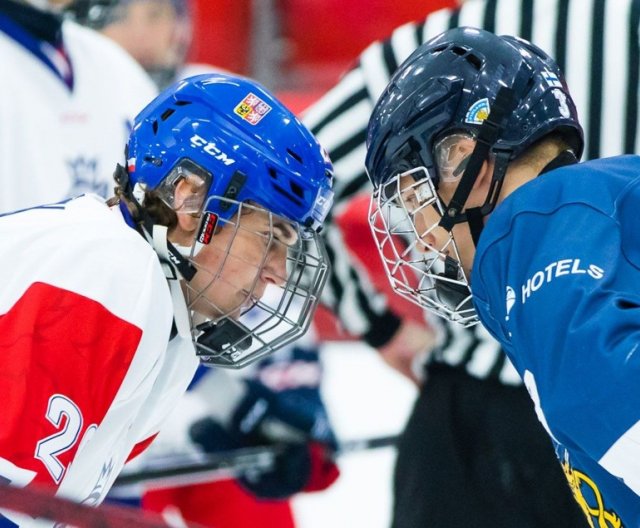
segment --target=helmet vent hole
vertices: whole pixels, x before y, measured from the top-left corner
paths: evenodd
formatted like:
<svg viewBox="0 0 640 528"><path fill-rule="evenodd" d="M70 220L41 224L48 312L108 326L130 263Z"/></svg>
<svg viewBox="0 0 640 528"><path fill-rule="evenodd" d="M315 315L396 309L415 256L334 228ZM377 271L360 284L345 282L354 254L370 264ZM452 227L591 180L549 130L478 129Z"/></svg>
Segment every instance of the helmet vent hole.
<svg viewBox="0 0 640 528"><path fill-rule="evenodd" d="M156 135L158 131L158 124L157 120L154 120L152 124L152 127L154 135Z"/></svg>
<svg viewBox="0 0 640 528"><path fill-rule="evenodd" d="M302 159L300 155L290 149L287 149L287 153L296 160L300 163L302 163Z"/></svg>
<svg viewBox="0 0 640 528"><path fill-rule="evenodd" d="M298 197L282 188L280 185L274 185L274 189L281 194L298 206L300 206L302 203Z"/></svg>
<svg viewBox="0 0 640 528"><path fill-rule="evenodd" d="M271 167L269 167L268 170L269 176L272 178L277 180L277 173L275 169Z"/></svg>
<svg viewBox="0 0 640 528"><path fill-rule="evenodd" d="M475 55L470 53L465 57L468 62L477 70L481 69L483 63L482 59Z"/></svg>
<svg viewBox="0 0 640 528"><path fill-rule="evenodd" d="M290 185L291 191L297 196L301 198L304 198L304 191L302 187L296 183L292 181L291 180Z"/></svg>
<svg viewBox="0 0 640 528"><path fill-rule="evenodd" d="M470 52L470 50L460 46L453 45L449 48L452 53L464 59L473 67L477 70L480 70L483 64L483 60L479 57Z"/></svg>
<svg viewBox="0 0 640 528"><path fill-rule="evenodd" d="M161 117L162 121L166 121L175 111L174 109L170 108L166 109L161 115Z"/></svg>
<svg viewBox="0 0 640 528"><path fill-rule="evenodd" d="M176 107L177 106L184 106L189 105L192 103L189 101L179 100L175 102Z"/></svg>

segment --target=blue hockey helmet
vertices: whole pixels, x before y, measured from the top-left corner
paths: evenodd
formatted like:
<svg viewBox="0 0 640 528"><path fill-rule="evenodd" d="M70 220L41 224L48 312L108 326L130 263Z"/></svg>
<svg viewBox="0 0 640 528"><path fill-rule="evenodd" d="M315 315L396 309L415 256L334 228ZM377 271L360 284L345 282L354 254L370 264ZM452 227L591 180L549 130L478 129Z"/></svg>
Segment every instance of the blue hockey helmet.
<svg viewBox="0 0 640 528"><path fill-rule="evenodd" d="M315 231L319 230L332 203L332 165L315 138L287 108L256 82L241 77L215 73L195 76L179 82L161 94L137 116L127 147L127 163L131 184L160 191L167 190L163 197L169 206L173 208L171 188L176 169L184 166L193 171L200 171L207 182L208 190L203 202L208 204L207 212L215 214L219 219L230 219L237 212L237 203L251 201L278 215L285 217ZM206 200L213 196L230 200L226 201Z"/></svg>
<svg viewBox="0 0 640 528"><path fill-rule="evenodd" d="M559 135L577 158L581 156L584 142L574 103L559 67L545 52L527 41L511 36L499 36L483 30L465 27L449 30L423 44L398 68L375 106L368 128L366 168L374 187L370 223L391 283L399 294L448 319L467 325L477 323L467 276L460 263L459 252L451 231L455 224L468 222L473 239L476 243L483 226L482 218L492 211L498 199L508 164L536 142L549 134ZM485 204L465 210L465 204L483 163L490 158L494 159L492 181ZM434 247L428 244L429 234L439 226L450 232L444 247ZM420 210L434 207L439 214L438 223L418 227ZM449 204L443 202L437 193L441 181L458 182Z"/></svg>
<svg viewBox="0 0 640 528"><path fill-rule="evenodd" d="M333 201L332 166L325 152L311 133L282 103L258 83L242 77L216 73L190 77L166 89L137 116L126 148L127 170L120 169L116 177L129 200L135 201L145 230L149 234L157 228L149 207L158 198L184 221L195 221L195 235L189 235L188 242L174 240L169 225L169 260L175 264L181 275L190 318L192 336L198 354L204 362L225 367L241 367L298 338L308 327L327 277L328 261L319 231ZM235 283L228 277L247 266L253 269L249 282ZM203 265L201 254L216 255L216 269ZM185 273L181 255L197 271ZM269 261L274 252L281 256L280 268ZM180 193L186 183L190 190L186 195ZM270 280L262 280L266 269L270 275ZM259 229L250 223L261 221ZM235 243L236 239L245 241L244 245Z"/></svg>

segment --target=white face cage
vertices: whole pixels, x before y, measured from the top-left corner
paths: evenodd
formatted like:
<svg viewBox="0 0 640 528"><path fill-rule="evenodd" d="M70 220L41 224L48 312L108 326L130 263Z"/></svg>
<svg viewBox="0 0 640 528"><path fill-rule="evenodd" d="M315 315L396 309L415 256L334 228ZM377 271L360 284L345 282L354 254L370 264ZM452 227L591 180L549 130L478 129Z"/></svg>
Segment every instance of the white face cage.
<svg viewBox="0 0 640 528"><path fill-rule="evenodd" d="M229 368L241 368L294 341L307 331L329 272L328 260L323 242L317 233L255 205L213 196L206 204L196 240L186 256L198 271L195 278L183 285L189 313L193 339L198 355L204 363ZM239 211L228 221L205 211L228 209L233 206Z"/></svg>
<svg viewBox="0 0 640 528"><path fill-rule="evenodd" d="M372 196L369 214L369 223L390 283L394 290L403 297L431 312L448 320L468 327L478 323L478 318L472 303L469 282L462 267L458 249L452 234L437 225L443 214L444 208L426 168L419 167L397 175L375 190Z"/></svg>

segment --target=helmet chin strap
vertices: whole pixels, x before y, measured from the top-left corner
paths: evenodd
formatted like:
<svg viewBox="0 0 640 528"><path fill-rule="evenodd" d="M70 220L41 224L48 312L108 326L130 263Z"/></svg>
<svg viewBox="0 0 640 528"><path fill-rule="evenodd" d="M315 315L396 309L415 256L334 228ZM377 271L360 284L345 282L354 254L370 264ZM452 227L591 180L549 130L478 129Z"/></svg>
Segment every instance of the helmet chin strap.
<svg viewBox="0 0 640 528"><path fill-rule="evenodd" d="M189 314L184 295L174 268L172 264L168 246L169 243L167 238L168 230L167 226L155 224L152 229L152 245L155 251L160 257L161 264L170 289L174 310L174 320L177 333L180 337L187 338L191 338L191 328L189 320Z"/></svg>
<svg viewBox="0 0 640 528"><path fill-rule="evenodd" d="M497 202L504 180L508 164L511 159L512 150L508 148L498 149L494 147L501 134L505 129L508 121L519 102L518 95L524 89L529 78L529 69L522 64L516 73L510 88L502 84L498 90L489 115L482 124L479 130L475 147L458 185L450 202L445 208L444 214L439 224L450 232L455 224L468 222L473 240L476 247L484 225L483 218L492 212ZM488 159L491 152L495 154L494 170L488 194L484 204L480 207L472 208L462 212L484 163Z"/></svg>
<svg viewBox="0 0 640 528"><path fill-rule="evenodd" d="M460 181L449 204L445 206L444 214L438 224L450 232L455 224L466 222L469 227L474 245L477 246L484 224L484 217L492 211L500 193L511 154L510 150L495 150L495 164L489 191L484 204L479 207L470 208L462 212L483 164L489 155L516 104L515 90L501 86L491 112L480 128L474 149L469 157ZM437 281L436 288L439 298L458 310L473 310L469 286L458 285L460 264L450 257L446 257L445 268L442 276L452 281Z"/></svg>
<svg viewBox="0 0 640 528"><path fill-rule="evenodd" d="M479 207L470 208L465 211L465 214L474 245L477 247L481 233L484 227L484 217L491 213L495 207L503 185L506 172L511 156L510 151L498 151L495 155L494 169L488 194L484 204Z"/></svg>
<svg viewBox="0 0 640 528"><path fill-rule="evenodd" d="M173 303L175 327L179 336L185 338L191 338L191 325L189 319L189 311L182 288L174 269L180 265L175 261L171 252L171 248L178 250L168 242L168 226L153 224L151 242L154 249L158 254L169 285ZM224 353L232 348L242 351L249 349L253 341L250 330L244 325L238 321L226 317L218 321L208 321L197 326L196 330L201 332L195 341L197 355L201 355L198 347L203 346L215 352Z"/></svg>
<svg viewBox="0 0 640 528"><path fill-rule="evenodd" d="M197 354L204 357L206 363L206 356L211 354L205 349L210 349L217 353L222 353L229 350L233 344L234 349L241 351L249 349L253 342L252 333L250 329L240 322L227 317L215 322L209 321L197 326L197 330L202 332L196 341L197 345L204 347L205 351L203 355L196 349Z"/></svg>
<svg viewBox="0 0 640 528"><path fill-rule="evenodd" d="M450 232L455 224L468 222L473 240L476 245L484 225L483 217L490 213L494 208L502 186L511 151L507 150L495 151L496 157L495 166L490 188L486 201L481 207L471 208L466 211L462 212L484 162L488 157L505 126L511 112L515 109L517 101L514 89L503 86L499 89L490 114L480 127L475 147L469 158L467 165L451 200L445 207L444 215L438 224Z"/></svg>

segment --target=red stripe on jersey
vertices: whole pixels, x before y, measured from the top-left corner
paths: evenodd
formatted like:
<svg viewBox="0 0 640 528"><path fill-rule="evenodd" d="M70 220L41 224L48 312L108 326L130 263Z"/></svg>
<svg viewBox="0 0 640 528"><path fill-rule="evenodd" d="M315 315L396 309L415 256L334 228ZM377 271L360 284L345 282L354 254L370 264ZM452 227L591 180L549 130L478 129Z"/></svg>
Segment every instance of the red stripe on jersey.
<svg viewBox="0 0 640 528"><path fill-rule="evenodd" d="M136 444L130 453L128 457L126 462L130 461L146 450L151 444L156 437L158 432L150 437Z"/></svg>
<svg viewBox="0 0 640 528"><path fill-rule="evenodd" d="M64 436L42 446L43 455L51 454L65 469L73 459L84 433L90 426L100 424L111 404L127 372L143 333L138 327L114 315L98 302L76 293L43 283L33 283L8 312L0 316L0 392L2 396L2 410L0 414L0 456L25 469L37 472L34 482L56 484L44 461L34 457L39 442L58 434ZM63 406L74 404L82 416L81 424L49 406L51 399L55 394ZM60 417L57 426L50 420L55 411ZM60 450L61 443L70 446ZM77 431L66 431L72 426ZM77 433L75 441L72 433Z"/></svg>

